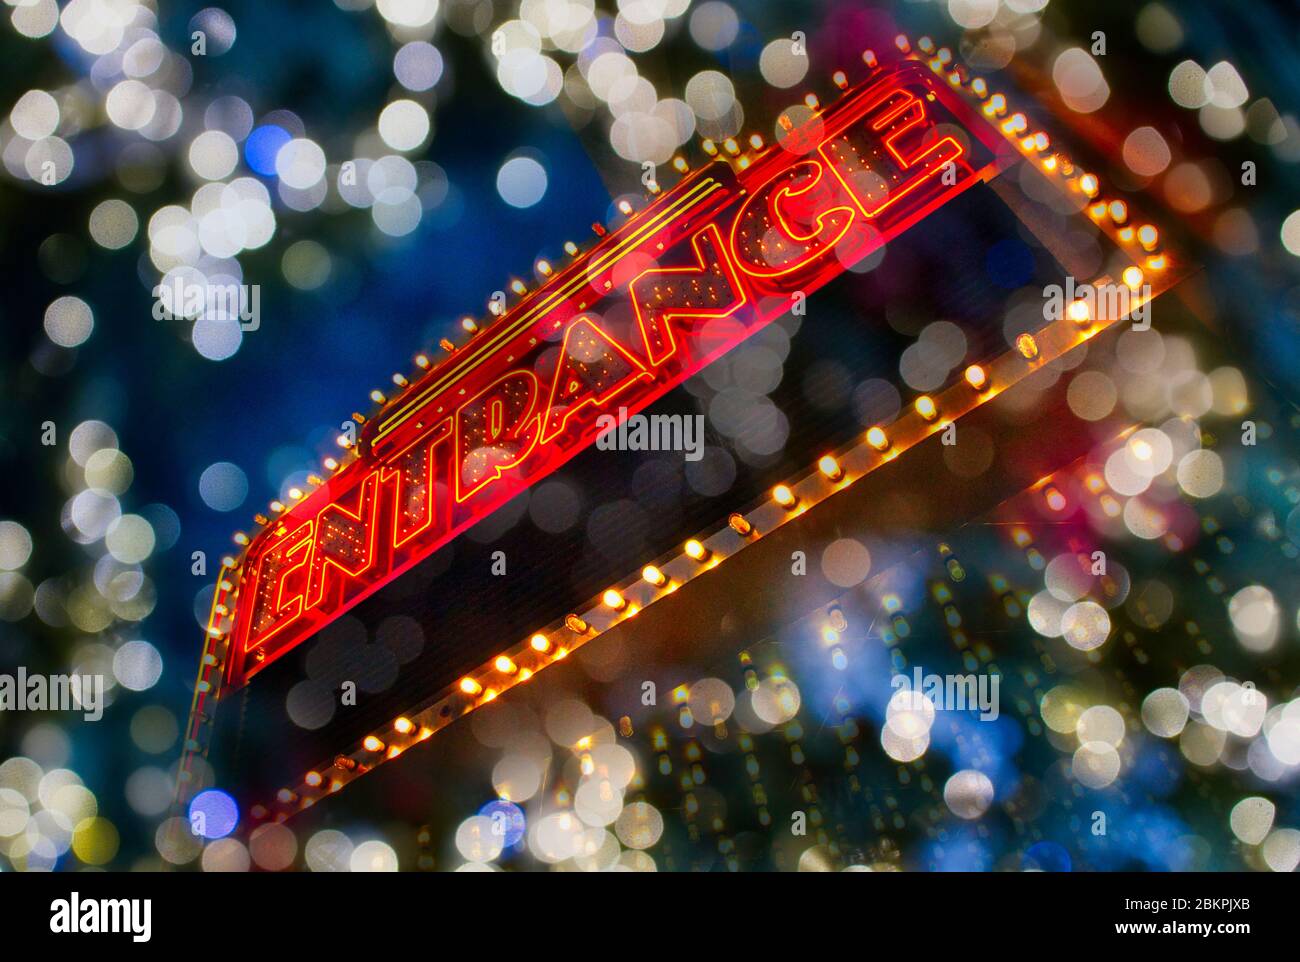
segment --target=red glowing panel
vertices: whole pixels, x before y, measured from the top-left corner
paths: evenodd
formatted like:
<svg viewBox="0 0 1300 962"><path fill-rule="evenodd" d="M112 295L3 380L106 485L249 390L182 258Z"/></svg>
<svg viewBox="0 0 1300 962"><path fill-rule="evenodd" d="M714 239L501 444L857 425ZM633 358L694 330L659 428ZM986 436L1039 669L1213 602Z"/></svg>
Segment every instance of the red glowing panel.
<svg viewBox="0 0 1300 962"><path fill-rule="evenodd" d="M620 408L636 413L787 310L797 294L805 297L951 198L995 172L995 135L919 64L905 62L879 71L833 106L791 130L739 172L720 160L691 175L538 289L410 388L364 427L355 458L309 496L295 503L252 541L241 564L228 667L228 681L236 687L332 620L595 442L599 415Z"/></svg>

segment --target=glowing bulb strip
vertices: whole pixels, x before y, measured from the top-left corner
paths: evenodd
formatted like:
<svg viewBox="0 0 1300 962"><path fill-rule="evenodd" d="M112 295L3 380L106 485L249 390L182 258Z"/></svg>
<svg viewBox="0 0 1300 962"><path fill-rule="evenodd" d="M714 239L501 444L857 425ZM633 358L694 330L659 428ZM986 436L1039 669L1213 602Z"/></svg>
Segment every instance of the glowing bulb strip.
<svg viewBox="0 0 1300 962"><path fill-rule="evenodd" d="M207 739L225 668L221 655L228 646L226 634L229 628L229 612L228 601L234 586L231 577L235 568L234 560L226 557L222 562L205 626L205 635L189 714L182 740L182 759L177 772L175 795L177 801L187 798L197 787L192 784L194 776L193 758L206 756L208 746Z"/></svg>

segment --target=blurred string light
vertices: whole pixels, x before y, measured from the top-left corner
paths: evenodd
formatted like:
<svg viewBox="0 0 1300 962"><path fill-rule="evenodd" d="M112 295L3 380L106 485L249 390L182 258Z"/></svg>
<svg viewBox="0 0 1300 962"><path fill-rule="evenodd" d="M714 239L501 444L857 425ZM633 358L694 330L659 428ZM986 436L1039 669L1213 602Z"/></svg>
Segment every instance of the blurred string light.
<svg viewBox="0 0 1300 962"><path fill-rule="evenodd" d="M1271 148L1278 159L1286 163L1300 162L1300 124L1293 115L1282 115L1267 97L1253 97L1237 64L1225 59L1204 65L1193 59L1182 59L1170 69L1167 87L1171 100L1182 108L1194 111L1201 130L1213 140L1231 141L1244 136ZM1163 189L1170 204L1181 213L1198 213L1232 192L1215 158L1174 163L1165 134L1152 127L1139 127L1126 134L1121 153L1126 166L1142 180L1164 176ZM955 25L969 31L963 48L974 67L1005 68L1012 54L1034 43L1039 34L1037 17L1047 8L1046 0L947 0L946 10ZM1053 84L1067 108L1088 115L1104 107L1112 92L1101 68L1101 62L1083 47L1072 47L1052 53L1051 70ZM1173 56L1185 45L1188 34L1179 6L1155 0L1143 4L1135 11L1134 28L1139 42L1154 53ZM1258 224L1244 205L1220 212L1212 228L1214 243L1227 255L1241 257L1256 254L1260 246ZM1289 251L1300 250L1293 234L1283 231L1283 247Z"/></svg>
<svg viewBox="0 0 1300 962"><path fill-rule="evenodd" d="M1251 99L1250 91L1237 66L1228 60L1221 60L1207 67L1191 59L1183 59L1170 70L1168 92L1174 103L1183 108L1197 111L1197 119L1203 131L1215 140L1231 140L1245 134L1258 143L1268 145L1279 159L1290 164L1300 160L1300 126L1294 116L1282 116L1268 98ZM1184 45L1187 35L1176 5L1149 1L1138 12L1135 24L1138 40L1155 53L1173 55Z"/></svg>
<svg viewBox="0 0 1300 962"><path fill-rule="evenodd" d="M1281 781L1300 761L1300 700L1275 702L1251 683L1228 678L1215 666L1201 664L1185 671L1176 686L1153 689L1140 704L1140 723L1158 738L1176 740L1186 760L1205 768L1221 764L1239 769L1244 762L1257 777L1269 782ZM1081 619L1069 615L1086 605L1089 611L1082 624L1110 625L1107 609L1127 608L1136 622L1155 629L1173 613L1173 599L1161 603L1162 586L1149 581L1135 607L1128 595L1128 575L1113 559L1104 578L1090 569L1091 559L1086 551L1059 555L1043 567L1046 589L1033 597L1028 608L1030 626L1046 637L1063 636L1071 646L1092 652L1095 639L1106 640L1100 628L1084 637L1070 637ZM1068 681L1046 692L1039 705L1043 720L1051 730L1077 736L1071 772L1086 788L1103 788L1115 781L1128 763L1122 746L1132 728L1123 713ZM1269 652L1279 640L1284 614L1272 591L1259 584L1249 584L1226 598L1227 614L1238 643L1247 652ZM1115 454L1164 459L1154 452L1160 445L1150 434L1131 444L1137 432ZM1110 497L1100 480L1092 486L1103 502ZM1104 531L1107 512L1091 515ZM1245 751L1228 739L1228 735L1247 741ZM1285 852L1286 838L1273 843ZM1177 551L1178 541L1166 545ZM1150 619L1163 607L1157 621Z"/></svg>
<svg viewBox="0 0 1300 962"><path fill-rule="evenodd" d="M1067 399L1076 416L1099 421L1120 404L1132 418L1157 425L1138 431L1103 455L1105 477L1095 479L1099 510L1091 518L1103 532L1117 519L1128 534L1179 549L1183 542L1170 528L1167 507L1175 491L1195 500L1213 498L1223 490L1228 467L1220 454L1201 446L1200 418L1208 414L1235 417L1247 410L1244 382L1236 368L1199 372L1188 344L1151 333L1126 335L1111 370L1086 371L1072 379ZM1186 760L1198 766L1248 767L1254 776L1272 783L1290 777L1300 759L1300 699L1274 704L1252 684L1224 677L1217 668L1202 664L1185 672L1176 687L1155 688L1141 703L1141 723L1153 736L1176 740ZM1171 70L1168 93L1178 106L1197 111L1202 130L1216 140L1230 140L1244 134L1273 146L1281 160L1295 161L1295 124L1281 117L1267 100L1254 101L1236 66L1225 60L1206 68L1186 59ZM1133 760L1125 745L1130 723L1123 712L1065 684L1046 692L1039 709L1050 730L1075 735L1070 774L1084 788L1106 789ZM1046 566L1046 589L1030 600L1029 623L1045 637L1059 637L1092 659L1111 633L1109 609L1125 604L1127 574L1123 574L1123 592L1109 595L1074 555L1063 555ZM1195 213L1222 199L1209 164L1175 160L1163 133L1149 126L1128 132L1121 153L1126 167L1142 179L1168 174L1164 189L1175 209ZM1276 807L1268 798L1251 795L1232 809L1231 830L1242 843L1256 848L1246 859L1273 871L1293 871L1300 862L1300 831L1272 826ZM1266 653L1277 645L1285 615L1270 589L1251 583L1225 598L1236 643L1249 652ZM1109 87L1095 59L1075 47L1056 55L1052 77L1065 104L1078 113L1092 113L1109 99ZM1138 14L1138 37L1151 50L1172 54L1184 41L1184 31L1172 5L1148 2ZM1255 224L1243 208L1220 214L1214 239L1227 254L1251 253L1257 248ZM959 26L978 30L991 22L999 4L951 0L948 12ZM1159 624L1173 615L1174 603L1170 589L1155 581L1145 587L1140 611L1146 619L1163 609ZM1300 212L1292 212L1281 226L1282 248L1300 257ZM906 755L909 729L889 739ZM1247 740L1246 750L1227 736Z"/></svg>
<svg viewBox="0 0 1300 962"><path fill-rule="evenodd" d="M1058 92L1068 108L1079 113L1092 113L1104 106L1110 95L1110 89L1095 59L1084 49L1075 47L1066 50L1055 58L1052 69L1052 77Z"/></svg>
<svg viewBox="0 0 1300 962"><path fill-rule="evenodd" d="M61 767L46 767L29 757L18 755L0 763L0 851L14 867L24 871L51 870L70 855L85 865L105 865L116 856L119 846L119 833L112 821L99 816L99 801L74 771Z"/></svg>
<svg viewBox="0 0 1300 962"><path fill-rule="evenodd" d="M132 693L150 691L163 679L164 661L155 645L139 637L139 626L154 610L157 592L145 567L157 552L172 547L180 531L173 512L159 504L128 511L135 470L111 426L100 420L85 420L66 433L66 451L55 475L65 497L60 514L62 532L86 559L57 574L50 569L54 545L36 539L24 523L0 519L0 618L13 622L32 617L73 641L67 650L51 656L50 672L103 676L105 711ZM98 802L77 773L67 768L69 740L60 723L48 722L27 727L21 744L31 757L17 756L0 764L0 851L16 869L50 869L74 860L83 865L103 865L115 859L120 844L117 826L97 813ZM90 307L72 296L55 301L45 313L47 335L68 348L84 341L94 326ZM177 738L177 722L164 708L139 708L131 724L131 739L141 751L154 754L172 750ZM133 811L160 813L172 793L167 774L155 769L153 775L134 773L125 795Z"/></svg>
<svg viewBox="0 0 1300 962"><path fill-rule="evenodd" d="M109 168L128 192L145 195L160 186L167 154L179 158L195 185L190 199L145 210L118 196L100 202L87 222L91 238L106 250L119 250L134 243L142 221L158 284L221 285L244 283L239 256L270 244L277 231L276 205L300 212L351 207L369 209L376 230L397 238L416 230L427 207L436 206L446 194L445 176L436 164L412 164L401 155L423 149L434 134L430 92L444 75L443 58L431 41L441 6L438 0L387 0L372 6L393 33L393 77L414 96L392 98L377 111L372 128L354 139L355 153L331 162L295 114L273 109L257 122L247 101L230 94L211 99L193 91L188 51L174 51L160 40L158 15L152 4L135 0L73 0L61 9L51 0L35 0L11 5L10 20L21 35L37 40L57 30L86 54L86 78L60 89L26 91L17 98L0 128L0 160L10 176L45 188L61 186L74 176L80 138L91 134L98 118L136 139L121 140ZM235 319L215 312L192 327L190 340L197 352L210 360L223 360L237 353L243 336ZM214 5L192 16L187 34L202 31L205 56L221 56L237 43L238 27L229 13ZM53 342L65 347L78 345L89 335L84 320L62 312L46 325ZM202 130L182 141L179 137L187 111L202 118ZM373 4L339 2L341 9L363 11ZM268 187L245 172L251 171L273 181ZM332 196L345 200L345 206L326 204Z"/></svg>
<svg viewBox="0 0 1300 962"><path fill-rule="evenodd" d="M607 113L609 143L620 157L635 162L667 163L677 149L699 131L720 140L738 133L744 119L729 79L716 71L702 71L687 82L685 100L664 96L639 71L632 56L654 50L666 36L668 24L688 13L689 0L620 0L613 22L613 37L599 31L594 0L522 0L517 17L479 31L495 64L497 81L505 92L533 106L544 106L563 96L570 111L589 116L602 106ZM718 51L733 43L738 33L738 18L728 3L714 2L699 6L688 22L690 37L707 50ZM806 57L793 57L775 47L763 57L763 72L789 87L807 70Z"/></svg>
<svg viewBox="0 0 1300 962"><path fill-rule="evenodd" d="M513 705L500 705L474 722L474 734L484 746L502 753L493 770L493 783L499 797L465 818L454 833L454 856L461 860L458 871L498 871L497 863L523 851L544 864L577 871L631 870L656 871L655 858L648 853L664 834L664 817L652 803L632 797L645 786L636 754L616 740L615 727L580 701L562 698L548 703L541 714ZM708 677L681 691L682 698L702 716L725 720L736 700L731 688L722 680Z"/></svg>
<svg viewBox="0 0 1300 962"><path fill-rule="evenodd" d="M536 160L529 156L517 156L509 159L503 164L498 172L496 183L498 193L507 204L517 208L525 208L533 206L539 202L545 194L548 184L548 178L544 167Z"/></svg>

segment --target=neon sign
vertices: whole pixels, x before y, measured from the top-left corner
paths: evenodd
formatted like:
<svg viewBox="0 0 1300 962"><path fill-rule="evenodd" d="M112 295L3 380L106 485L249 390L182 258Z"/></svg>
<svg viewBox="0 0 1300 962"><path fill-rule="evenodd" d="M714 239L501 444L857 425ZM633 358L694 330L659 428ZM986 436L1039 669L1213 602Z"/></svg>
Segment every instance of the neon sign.
<svg viewBox="0 0 1300 962"><path fill-rule="evenodd" d="M779 142L734 166L720 159L690 175L514 306L366 422L351 459L319 487L282 511L250 543L240 566L227 669L227 681L235 687L595 441L602 412L636 413L823 285L968 187L992 175L997 165L994 135L983 124L964 122L968 109L916 62L904 62L879 69L831 107L787 128Z"/></svg>

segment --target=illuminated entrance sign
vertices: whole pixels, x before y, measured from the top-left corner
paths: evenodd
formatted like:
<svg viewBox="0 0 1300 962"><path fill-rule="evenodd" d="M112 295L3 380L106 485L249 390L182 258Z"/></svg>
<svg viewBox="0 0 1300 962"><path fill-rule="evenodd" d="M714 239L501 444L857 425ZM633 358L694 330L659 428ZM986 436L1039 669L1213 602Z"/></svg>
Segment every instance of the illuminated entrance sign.
<svg viewBox="0 0 1300 962"><path fill-rule="evenodd" d="M734 164L719 160L689 176L513 307L367 421L352 458L318 488L288 507L252 540L239 567L227 679L234 687L595 441L602 412L636 413L807 296L948 200L994 172L994 135L984 124L962 121L968 109L917 63L905 62L881 69L831 107L784 131L778 143Z"/></svg>

